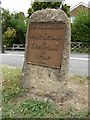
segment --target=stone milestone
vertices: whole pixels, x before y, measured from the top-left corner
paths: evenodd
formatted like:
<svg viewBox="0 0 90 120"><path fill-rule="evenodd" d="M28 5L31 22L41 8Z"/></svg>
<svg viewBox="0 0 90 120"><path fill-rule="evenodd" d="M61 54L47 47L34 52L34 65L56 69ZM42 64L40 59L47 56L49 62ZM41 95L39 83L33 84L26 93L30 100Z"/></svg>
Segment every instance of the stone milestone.
<svg viewBox="0 0 90 120"><path fill-rule="evenodd" d="M53 91L55 88L55 90L59 88L58 87L62 86L62 84L66 82L68 76L69 62L70 47L71 33L70 26L70 22L66 14L62 10L58 9L44 9L46 10L35 11L37 12L33 13L29 19L29 21L27 31L26 41L25 54L25 58L22 73L22 85L26 88L27 88L32 92L36 94L41 94ZM61 85L57 87L57 83Z"/></svg>

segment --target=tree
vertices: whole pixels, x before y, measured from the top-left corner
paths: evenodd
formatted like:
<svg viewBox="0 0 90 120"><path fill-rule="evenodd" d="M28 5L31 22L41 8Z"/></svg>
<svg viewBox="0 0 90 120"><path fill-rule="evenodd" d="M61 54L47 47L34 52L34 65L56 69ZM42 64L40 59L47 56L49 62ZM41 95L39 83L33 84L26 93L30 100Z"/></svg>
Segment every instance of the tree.
<svg viewBox="0 0 90 120"><path fill-rule="evenodd" d="M9 46L14 43L23 44L25 43L25 38L27 25L26 22L26 18L22 12L18 13L13 12L15 13L10 13L9 10L3 9L2 10L2 26L3 40L5 45L7 45L7 43L8 43L8 47ZM12 30L12 29L16 31L15 35L11 41L11 39L12 37L11 38L12 34L11 36L7 36L7 33ZM6 41L8 40L8 42Z"/></svg>
<svg viewBox="0 0 90 120"><path fill-rule="evenodd" d="M11 24L10 23L11 17L12 17L9 11L10 10L3 9L2 7L2 33L4 33L7 29L8 26L9 28Z"/></svg>
<svg viewBox="0 0 90 120"><path fill-rule="evenodd" d="M2 8L0 8L0 12L1 16L0 14L1 18L2 16L1 20L2 30L2 34L5 34L3 33L7 30L7 26L8 28L10 24L11 15L10 17L10 12L9 11ZM1 52L4 53L4 46L3 35L0 36L2 36L1 45Z"/></svg>
<svg viewBox="0 0 90 120"><path fill-rule="evenodd" d="M4 42L3 40L4 43L7 47L12 45L13 43L13 41L16 36L16 30L13 28L8 27L7 30L8 31L5 31L3 35L3 38Z"/></svg>
<svg viewBox="0 0 90 120"><path fill-rule="evenodd" d="M14 43L24 44L25 43L26 29L27 28L26 19L21 13L14 13L14 14L11 20L11 27L15 28L16 30L16 37L14 41Z"/></svg>
<svg viewBox="0 0 90 120"><path fill-rule="evenodd" d="M89 15L87 10L82 10L80 11L79 12L72 24L72 41L77 42L90 42L90 13Z"/></svg>
<svg viewBox="0 0 90 120"><path fill-rule="evenodd" d="M38 10L49 8L53 8L57 9L60 8L65 11L68 16L70 16L69 12L70 8L71 7L66 4L62 4L64 3L62 2L63 0L61 2L36 2L36 0L32 3L31 8L28 9L28 17L34 12Z"/></svg>
<svg viewBox="0 0 90 120"><path fill-rule="evenodd" d="M69 6L66 4L62 5L62 8L61 9L66 13L69 18L70 16L70 6Z"/></svg>

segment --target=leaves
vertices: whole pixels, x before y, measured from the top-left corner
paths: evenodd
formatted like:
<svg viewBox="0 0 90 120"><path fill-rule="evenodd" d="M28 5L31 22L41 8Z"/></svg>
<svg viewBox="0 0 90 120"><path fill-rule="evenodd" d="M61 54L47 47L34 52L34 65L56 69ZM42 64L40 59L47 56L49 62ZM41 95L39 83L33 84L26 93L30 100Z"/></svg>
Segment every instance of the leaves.
<svg viewBox="0 0 90 120"><path fill-rule="evenodd" d="M25 42L26 31L27 25L27 21L25 20L27 20L23 13L22 12L18 13L13 12L15 13L10 13L9 10L2 9L2 29L3 35L4 45L9 46L10 46L14 43L19 44L24 44ZM14 31L11 30L15 29L14 30ZM12 33L13 31L13 35Z"/></svg>
<svg viewBox="0 0 90 120"><path fill-rule="evenodd" d="M77 15L72 24L72 41L77 42L90 42L90 33L89 35L90 32L90 28L89 30L90 26L90 21L87 21L90 19L90 15L88 15L88 11L84 10L80 10L82 11L79 11L78 15Z"/></svg>
<svg viewBox="0 0 90 120"><path fill-rule="evenodd" d="M3 37L4 42L6 46L12 45L13 41L16 36L16 30L13 28L8 27L6 31L4 32Z"/></svg>
<svg viewBox="0 0 90 120"><path fill-rule="evenodd" d="M49 8L51 8L60 9L60 8L65 11L65 12L69 17L70 15L69 16L70 6L66 5L68 4L63 5L61 0L61 2L36 2L36 0L34 0L34 1L31 6L28 10L28 17L34 12L38 10Z"/></svg>

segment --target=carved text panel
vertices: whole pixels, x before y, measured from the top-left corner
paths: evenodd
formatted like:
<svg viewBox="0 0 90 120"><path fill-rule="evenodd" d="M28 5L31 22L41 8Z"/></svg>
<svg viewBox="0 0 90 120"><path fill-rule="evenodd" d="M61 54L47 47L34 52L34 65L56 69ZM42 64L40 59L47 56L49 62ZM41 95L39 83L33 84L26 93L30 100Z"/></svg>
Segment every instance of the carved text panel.
<svg viewBox="0 0 90 120"><path fill-rule="evenodd" d="M31 64L34 64L44 66L52 67L56 68L60 68L60 67L62 60L63 48L64 44L64 40L65 24L63 23L31 23L29 29L28 45L27 58L27 62Z"/></svg>

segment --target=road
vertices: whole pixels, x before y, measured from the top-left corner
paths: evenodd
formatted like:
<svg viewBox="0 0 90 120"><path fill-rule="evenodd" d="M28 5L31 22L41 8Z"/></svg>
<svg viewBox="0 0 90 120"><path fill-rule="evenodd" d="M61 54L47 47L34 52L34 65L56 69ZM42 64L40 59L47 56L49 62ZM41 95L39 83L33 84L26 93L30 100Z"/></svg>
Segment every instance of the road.
<svg viewBox="0 0 90 120"><path fill-rule="evenodd" d="M71 54L70 57L69 72L70 74L81 75L87 75L88 76L89 75L90 77L90 74L88 72L88 55L78 54ZM8 54L8 52L4 54L0 54L0 58L1 58L0 60L0 64L6 64L12 66L18 67L22 67L23 66L24 58L24 53L22 52L17 52L19 53L15 52L10 52L12 53L9 52Z"/></svg>

